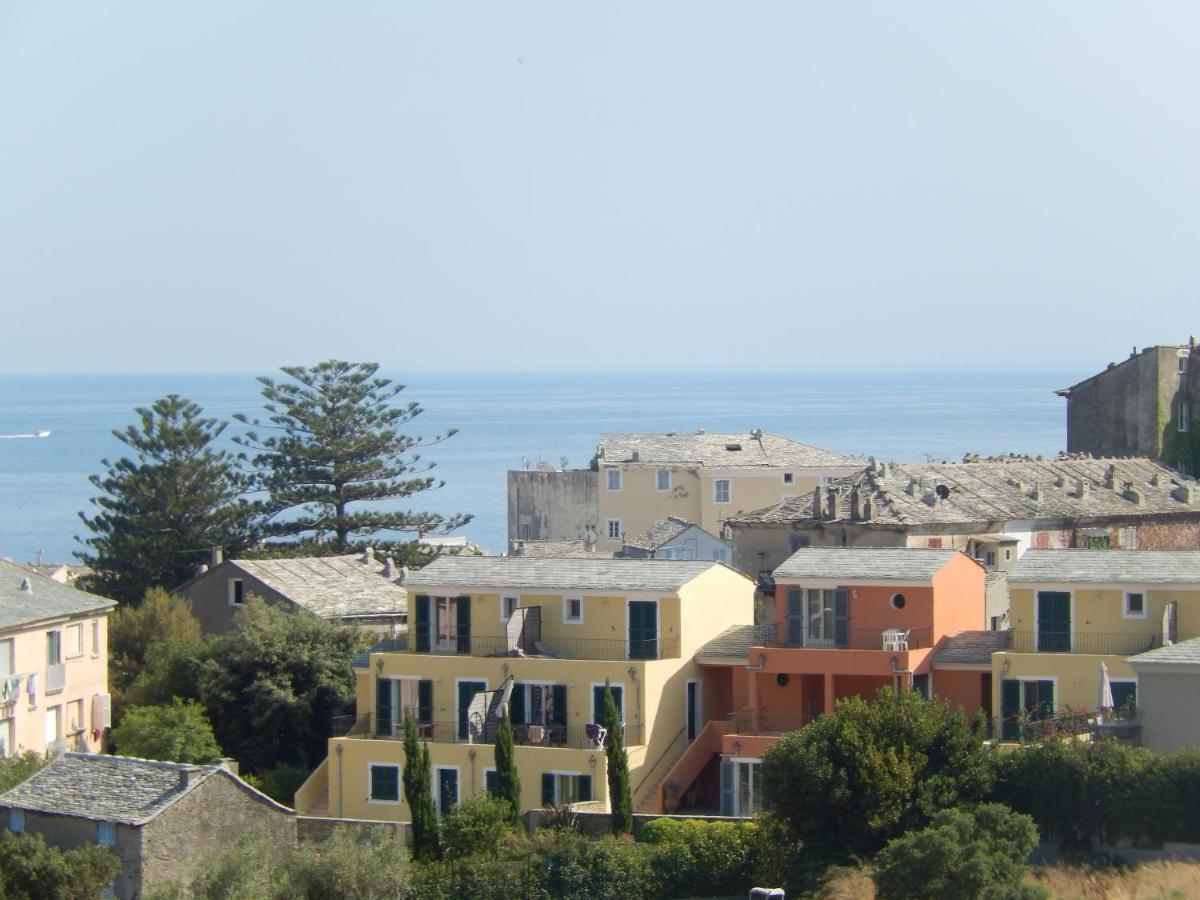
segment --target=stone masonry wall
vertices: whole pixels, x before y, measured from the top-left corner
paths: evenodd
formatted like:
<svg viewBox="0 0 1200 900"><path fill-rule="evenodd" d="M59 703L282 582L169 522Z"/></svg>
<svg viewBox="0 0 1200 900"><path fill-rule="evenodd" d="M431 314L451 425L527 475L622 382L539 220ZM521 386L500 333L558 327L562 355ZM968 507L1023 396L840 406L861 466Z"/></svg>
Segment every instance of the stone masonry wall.
<svg viewBox="0 0 1200 900"><path fill-rule="evenodd" d="M507 483L509 545L518 540L578 540L583 538L586 526L597 527L599 514L598 473L590 470L578 469L561 471L515 470L508 472Z"/></svg>
<svg viewBox="0 0 1200 900"><path fill-rule="evenodd" d="M25 812L25 833L42 835L48 845L64 850L70 850L97 843L98 833L98 823L92 820L67 816ZM121 860L121 872L115 885L115 893L119 898L137 897L140 883L140 872L138 865L140 842L140 830L134 826L117 825L117 844L112 849ZM7 822L7 810L1 814Z"/></svg>

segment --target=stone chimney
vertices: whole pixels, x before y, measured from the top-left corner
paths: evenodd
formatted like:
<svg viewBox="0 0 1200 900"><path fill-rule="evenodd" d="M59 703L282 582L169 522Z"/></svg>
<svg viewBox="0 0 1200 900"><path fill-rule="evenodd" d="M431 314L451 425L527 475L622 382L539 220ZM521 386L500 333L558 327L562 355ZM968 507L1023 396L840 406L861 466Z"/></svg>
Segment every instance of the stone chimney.
<svg viewBox="0 0 1200 900"><path fill-rule="evenodd" d="M905 489L906 493L910 496L915 496L917 485L916 479L911 479Z"/></svg>
<svg viewBox="0 0 1200 900"><path fill-rule="evenodd" d="M1189 506L1192 504L1195 494L1194 489L1188 485L1180 485L1172 491L1171 496L1175 499Z"/></svg>
<svg viewBox="0 0 1200 900"><path fill-rule="evenodd" d="M375 561L374 547L367 546L364 551L360 561L365 565L369 565Z"/></svg>
<svg viewBox="0 0 1200 900"><path fill-rule="evenodd" d="M1041 496L1040 483L1035 481L1032 486L1030 497L1033 500L1040 500Z"/></svg>
<svg viewBox="0 0 1200 900"><path fill-rule="evenodd" d="M1088 484L1085 479L1080 478L1075 480L1075 496L1081 499L1087 496L1088 490Z"/></svg>
<svg viewBox="0 0 1200 900"><path fill-rule="evenodd" d="M33 592L31 580L27 577L22 579L20 586L20 592L30 594Z"/></svg>
<svg viewBox="0 0 1200 900"><path fill-rule="evenodd" d="M1110 465L1105 472L1105 486L1109 489L1114 489L1117 482L1117 475L1115 465Z"/></svg>
<svg viewBox="0 0 1200 900"><path fill-rule="evenodd" d="M209 567L208 564L203 563L198 566L194 575L198 576L202 575L209 571Z"/></svg>
<svg viewBox="0 0 1200 900"><path fill-rule="evenodd" d="M223 549L220 547L212 547L210 553L210 563L213 568L223 563L224 558L223 555Z"/></svg>
<svg viewBox="0 0 1200 900"><path fill-rule="evenodd" d="M1160 478L1157 473L1152 475L1149 482L1151 486L1156 487L1160 486Z"/></svg>
<svg viewBox="0 0 1200 900"><path fill-rule="evenodd" d="M586 527L584 537L584 546L586 551L590 553L595 552L597 543L597 539L594 527L590 525Z"/></svg>
<svg viewBox="0 0 1200 900"><path fill-rule="evenodd" d="M872 502L868 499L863 501L862 512L862 521L870 521L872 517Z"/></svg>
<svg viewBox="0 0 1200 900"><path fill-rule="evenodd" d="M860 493L856 485L850 492L850 519L858 522L861 518Z"/></svg>
<svg viewBox="0 0 1200 900"><path fill-rule="evenodd" d="M392 581L397 577L397 571L394 560L391 556L385 558L384 569L383 575L387 580Z"/></svg>
<svg viewBox="0 0 1200 900"><path fill-rule="evenodd" d="M812 512L813 518L818 519L824 518L824 508L822 500L821 487L814 487L812 503Z"/></svg>
<svg viewBox="0 0 1200 900"><path fill-rule="evenodd" d="M179 770L179 789L185 791L190 787L198 782L204 773L204 769L198 766L189 765L185 766L181 766Z"/></svg>
<svg viewBox="0 0 1200 900"><path fill-rule="evenodd" d="M1142 493L1130 487L1123 492L1122 496L1131 502L1135 505L1140 505L1142 500Z"/></svg>
<svg viewBox="0 0 1200 900"><path fill-rule="evenodd" d="M839 506L839 499L837 491L831 487L827 492L827 499L828 511L827 515L830 520L838 520L840 511Z"/></svg>

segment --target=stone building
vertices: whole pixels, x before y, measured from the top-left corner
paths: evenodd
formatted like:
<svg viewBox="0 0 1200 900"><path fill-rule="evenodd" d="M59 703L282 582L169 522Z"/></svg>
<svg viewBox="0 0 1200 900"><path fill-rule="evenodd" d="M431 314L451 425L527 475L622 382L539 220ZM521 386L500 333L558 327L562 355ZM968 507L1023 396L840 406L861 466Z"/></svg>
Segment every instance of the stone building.
<svg viewBox="0 0 1200 900"><path fill-rule="evenodd" d="M1057 393L1067 399L1067 451L1102 456L1141 456L1160 461L1186 475L1200 474L1200 442L1196 429L1196 401L1200 394L1200 356L1193 337L1186 346L1150 346L1119 363L1110 363L1105 370Z"/></svg>
<svg viewBox="0 0 1200 900"><path fill-rule="evenodd" d="M362 555L221 561L219 551L214 554L213 565L176 589L174 593L189 600L204 634L219 634L228 631L237 612L252 595L270 604L297 609L385 636L394 636L405 631L407 619L407 591L403 586L406 570L396 567L390 559L379 561L370 549Z"/></svg>
<svg viewBox="0 0 1200 900"><path fill-rule="evenodd" d="M117 897L137 898L154 885L187 882L202 863L223 853L245 831L252 828L267 835L281 850L295 844L296 826L292 811L270 799L219 765L197 766L130 758L68 753L52 762L24 782L0 796L0 823L10 830L41 834L48 845L67 850L93 843L108 846L121 860L121 871L113 890Z"/></svg>

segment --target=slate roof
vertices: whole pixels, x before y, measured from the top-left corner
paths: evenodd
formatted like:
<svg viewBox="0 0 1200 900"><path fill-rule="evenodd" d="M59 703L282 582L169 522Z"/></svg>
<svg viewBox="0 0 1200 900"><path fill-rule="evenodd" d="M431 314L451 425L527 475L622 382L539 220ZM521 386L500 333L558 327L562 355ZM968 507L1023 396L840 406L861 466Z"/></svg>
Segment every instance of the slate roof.
<svg viewBox="0 0 1200 900"><path fill-rule="evenodd" d="M1031 549L1026 551L1008 573L1009 584L1053 583L1107 583L1190 584L1200 586L1200 550L1107 550L1061 549L1049 550Z"/></svg>
<svg viewBox="0 0 1200 900"><path fill-rule="evenodd" d="M983 667L990 667L992 653L1003 651L1008 648L1010 635L1008 631L980 630L972 630L959 633L948 638L934 654L933 661L934 666L943 665L977 665Z"/></svg>
<svg viewBox="0 0 1200 900"><path fill-rule="evenodd" d="M514 556L548 558L603 558L613 556L612 551L598 551L594 548L589 550L586 542L582 538L572 540L521 540L515 542Z"/></svg>
<svg viewBox="0 0 1200 900"><path fill-rule="evenodd" d="M926 583L959 552L951 549L899 548L818 548L810 547L797 550L772 573L775 579L850 579L864 581L897 581Z"/></svg>
<svg viewBox="0 0 1200 900"><path fill-rule="evenodd" d="M1129 658L1128 662L1134 665L1143 663L1182 664L1200 666L1200 637L1180 642L1163 646Z"/></svg>
<svg viewBox="0 0 1200 900"><path fill-rule="evenodd" d="M407 589L381 575L384 567L376 560L365 564L359 555L278 559L231 560L232 564L310 612L325 618L343 618L402 615L407 614Z"/></svg>
<svg viewBox="0 0 1200 900"><path fill-rule="evenodd" d="M696 658L721 659L737 659L745 662L750 649L755 646L763 646L773 626L751 625L733 625L701 646L696 652Z"/></svg>
<svg viewBox="0 0 1200 900"><path fill-rule="evenodd" d="M63 616L72 616L111 610L116 604L112 601L53 580L14 563L0 561L0 629L13 628ZM30 591L20 590L23 581L28 581Z"/></svg>
<svg viewBox="0 0 1200 900"><path fill-rule="evenodd" d="M556 590L675 591L719 563L696 561L603 558L597 559L556 559L517 556L513 557L441 557L409 576L409 589L415 592L426 589L457 588L540 589Z"/></svg>
<svg viewBox="0 0 1200 900"><path fill-rule="evenodd" d="M597 456L600 463L683 464L714 467L790 467L802 468L861 467L867 465L865 461L771 434L761 433L668 432L664 433L605 433L600 435Z"/></svg>
<svg viewBox="0 0 1200 900"><path fill-rule="evenodd" d="M628 538L624 541L624 545L647 550L656 550L667 545L692 527L699 527L686 520L675 516L669 516L654 523L645 531L633 538Z"/></svg>
<svg viewBox="0 0 1200 900"><path fill-rule="evenodd" d="M870 465L862 472L840 479L829 487L838 498L837 516L830 516L827 489L822 489L822 509L814 516L812 491L769 507L727 518L730 525L779 525L799 523L859 523L886 526L986 524L1014 520L1085 520L1188 512L1200 519L1200 495L1196 482L1146 458L1097 459L1065 454L1053 459L1010 457L987 459L966 457L964 462ZM858 519L853 514L855 493L860 507ZM1078 490L1080 480L1087 486L1081 497Z"/></svg>
<svg viewBox="0 0 1200 900"><path fill-rule="evenodd" d="M175 801L221 770L218 765L194 766L124 757L67 753L53 761L25 781L0 796L0 806L139 826L152 819ZM180 773L189 769L191 776L186 788L182 783Z"/></svg>

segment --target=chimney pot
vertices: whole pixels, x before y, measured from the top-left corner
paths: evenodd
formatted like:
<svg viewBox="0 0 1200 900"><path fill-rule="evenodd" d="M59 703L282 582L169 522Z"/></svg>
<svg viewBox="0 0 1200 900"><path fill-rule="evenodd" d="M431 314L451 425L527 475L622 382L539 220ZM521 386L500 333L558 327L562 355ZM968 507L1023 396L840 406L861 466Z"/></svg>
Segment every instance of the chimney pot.
<svg viewBox="0 0 1200 900"><path fill-rule="evenodd" d="M364 564L369 564L375 561L374 551L373 547L368 546L364 550L361 562Z"/></svg>
<svg viewBox="0 0 1200 900"><path fill-rule="evenodd" d="M210 570L208 564L202 563L197 567L196 575L199 576L204 574Z"/></svg>
<svg viewBox="0 0 1200 900"><path fill-rule="evenodd" d="M215 567L223 563L223 549L220 547L212 547L210 554L211 565Z"/></svg>
<svg viewBox="0 0 1200 900"><path fill-rule="evenodd" d="M23 578L20 585L20 591L24 593L32 593L32 584L29 578Z"/></svg>
<svg viewBox="0 0 1200 900"><path fill-rule="evenodd" d="M395 579L397 575L396 567L393 558L389 556L385 558L384 573L384 577L390 581Z"/></svg>

